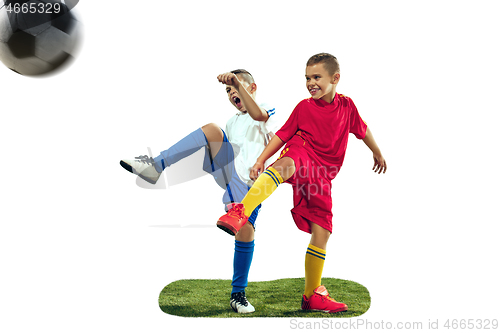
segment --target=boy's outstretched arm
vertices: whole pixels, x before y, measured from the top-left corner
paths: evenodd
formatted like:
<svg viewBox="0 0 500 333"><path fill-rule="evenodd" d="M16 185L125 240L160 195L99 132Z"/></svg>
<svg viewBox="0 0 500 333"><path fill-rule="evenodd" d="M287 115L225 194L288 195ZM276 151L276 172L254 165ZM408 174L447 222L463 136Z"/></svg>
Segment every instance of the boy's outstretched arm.
<svg viewBox="0 0 500 333"><path fill-rule="evenodd" d="M372 169L375 172L381 173L385 173L387 169L387 164L379 148L374 139L373 135L370 130L368 126L367 128L365 138L363 139L364 143L368 146L373 153L374 163L374 165Z"/></svg>
<svg viewBox="0 0 500 333"><path fill-rule="evenodd" d="M248 113L254 120L259 121L266 121L269 117L267 112L263 108L259 107L256 101L252 97L245 87L241 83L238 78L234 73L229 72L229 73L220 74L218 77L219 82L224 84L233 86L237 90L243 104ZM250 87L251 92L252 91L257 88L254 82Z"/></svg>
<svg viewBox="0 0 500 333"><path fill-rule="evenodd" d="M257 161L252 168L250 172L250 179L256 180L260 174L264 171L264 166L265 162L279 150L285 143L276 135L274 135L257 160Z"/></svg>

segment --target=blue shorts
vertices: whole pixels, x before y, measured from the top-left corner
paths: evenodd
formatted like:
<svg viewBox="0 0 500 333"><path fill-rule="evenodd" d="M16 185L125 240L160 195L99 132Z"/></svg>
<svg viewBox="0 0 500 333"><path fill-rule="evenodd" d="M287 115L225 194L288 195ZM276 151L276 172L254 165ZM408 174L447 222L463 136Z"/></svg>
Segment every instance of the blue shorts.
<svg viewBox="0 0 500 333"><path fill-rule="evenodd" d="M249 186L240 179L235 169L234 164L235 156L233 146L228 140L225 132L221 129L224 136L223 142L220 149L214 159L212 160L208 144L205 149L205 155L203 165L203 170L212 175L219 186L225 190L222 201L226 207L226 212L228 203L240 203L250 188ZM260 204L252 213L248 220L255 227L255 222L261 207Z"/></svg>

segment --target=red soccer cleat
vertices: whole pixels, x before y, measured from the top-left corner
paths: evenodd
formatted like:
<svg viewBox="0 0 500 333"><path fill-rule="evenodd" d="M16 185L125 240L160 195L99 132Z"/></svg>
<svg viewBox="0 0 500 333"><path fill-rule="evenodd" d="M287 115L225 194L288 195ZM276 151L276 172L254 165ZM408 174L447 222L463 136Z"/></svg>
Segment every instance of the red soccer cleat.
<svg viewBox="0 0 500 333"><path fill-rule="evenodd" d="M304 294L303 296L301 310L319 311L323 312L332 313L347 311L348 308L346 304L342 303L336 302L333 298L329 297L329 294L327 290L324 286L320 286L314 290L314 293L308 300Z"/></svg>
<svg viewBox="0 0 500 333"><path fill-rule="evenodd" d="M217 223L217 227L221 229L234 236L248 220L248 217L244 213L244 205L239 203L228 205L229 209L230 208L226 214L220 217Z"/></svg>

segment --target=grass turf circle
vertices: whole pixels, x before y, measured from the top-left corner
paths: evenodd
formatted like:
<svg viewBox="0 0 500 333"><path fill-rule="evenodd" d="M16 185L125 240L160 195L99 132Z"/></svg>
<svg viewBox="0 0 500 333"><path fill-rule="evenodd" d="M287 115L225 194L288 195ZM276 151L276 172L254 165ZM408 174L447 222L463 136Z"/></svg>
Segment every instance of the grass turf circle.
<svg viewBox="0 0 500 333"><path fill-rule="evenodd" d="M304 287L304 278L289 278L270 281L256 282L249 282L246 292L247 299L256 309L255 313L245 314L234 313L229 304L231 285L231 280L205 280L199 279L174 281L165 287L161 292L159 298L159 305L162 311L168 314L185 317L206 317L221 318L244 317L311 317L315 318L334 317L339 317L343 318L360 316L369 309L371 299L368 291L364 286L352 281L330 278L323 278L322 283L328 290L330 294L336 301L349 305L347 311L334 314L301 310L301 299Z"/></svg>

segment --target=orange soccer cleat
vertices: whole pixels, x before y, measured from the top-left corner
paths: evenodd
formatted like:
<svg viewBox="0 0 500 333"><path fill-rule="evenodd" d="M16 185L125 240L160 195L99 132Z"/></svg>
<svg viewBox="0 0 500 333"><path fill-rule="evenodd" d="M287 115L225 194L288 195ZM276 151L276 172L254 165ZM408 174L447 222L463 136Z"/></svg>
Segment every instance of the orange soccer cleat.
<svg viewBox="0 0 500 333"><path fill-rule="evenodd" d="M304 294L303 296L301 310L319 311L323 312L332 313L347 311L348 308L346 304L342 303L336 302L333 298L329 297L329 294L327 290L324 286L320 286L314 290L314 293L308 300Z"/></svg>
<svg viewBox="0 0 500 333"><path fill-rule="evenodd" d="M217 227L221 229L234 236L248 220L248 216L244 215L244 205L240 203L232 204L227 206L230 208L226 214L220 217L217 223Z"/></svg>

